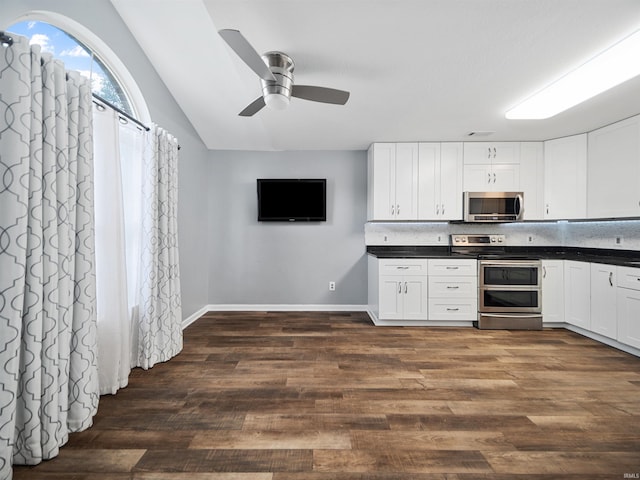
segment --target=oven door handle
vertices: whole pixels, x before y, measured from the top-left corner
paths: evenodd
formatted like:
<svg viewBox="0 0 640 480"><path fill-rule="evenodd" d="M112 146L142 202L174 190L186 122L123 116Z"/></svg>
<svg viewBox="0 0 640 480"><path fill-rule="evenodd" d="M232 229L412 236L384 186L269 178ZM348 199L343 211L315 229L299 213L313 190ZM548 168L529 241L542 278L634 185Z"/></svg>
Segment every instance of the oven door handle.
<svg viewBox="0 0 640 480"><path fill-rule="evenodd" d="M507 261L501 261L497 262L493 261L487 261L481 260L479 264L483 267L488 267L486 266L493 267L511 266L526 267L539 267L542 265L538 262L534 261L530 262L524 261L511 262Z"/></svg>
<svg viewBox="0 0 640 480"><path fill-rule="evenodd" d="M523 201L523 195L519 193L515 195L514 204L514 210L516 214L516 220L522 220L523 212L524 214Z"/></svg>

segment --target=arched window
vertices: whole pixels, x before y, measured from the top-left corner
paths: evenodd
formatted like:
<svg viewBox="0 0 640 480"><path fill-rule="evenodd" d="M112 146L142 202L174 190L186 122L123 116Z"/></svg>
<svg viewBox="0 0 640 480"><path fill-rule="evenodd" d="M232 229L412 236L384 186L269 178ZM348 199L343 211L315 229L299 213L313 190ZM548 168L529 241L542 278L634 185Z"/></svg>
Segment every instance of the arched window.
<svg viewBox="0 0 640 480"><path fill-rule="evenodd" d="M76 70L91 80L93 93L129 115L145 123L151 122L150 115L141 92L133 78L124 65L105 43L90 30L67 17L53 12L33 11L23 15L7 26L3 30L30 38L31 43L40 44L43 51L49 52L56 58L62 60L68 70Z"/></svg>

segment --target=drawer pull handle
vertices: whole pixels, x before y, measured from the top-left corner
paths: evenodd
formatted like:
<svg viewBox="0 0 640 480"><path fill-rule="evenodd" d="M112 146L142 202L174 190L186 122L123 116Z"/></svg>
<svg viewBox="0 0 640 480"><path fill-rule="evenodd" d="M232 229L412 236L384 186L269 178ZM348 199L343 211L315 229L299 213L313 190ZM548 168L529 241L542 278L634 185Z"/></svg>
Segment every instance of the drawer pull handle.
<svg viewBox="0 0 640 480"><path fill-rule="evenodd" d="M447 266L446 269L449 270L456 270L460 268L457 266Z"/></svg>
<svg viewBox="0 0 640 480"><path fill-rule="evenodd" d="M460 287L458 286L447 286L447 289L457 289Z"/></svg>
<svg viewBox="0 0 640 480"><path fill-rule="evenodd" d="M403 270L409 269L409 266L398 266L395 268Z"/></svg>
<svg viewBox="0 0 640 480"><path fill-rule="evenodd" d="M449 307L445 310L450 311L459 311L459 308L455 307L457 308L449 308Z"/></svg>

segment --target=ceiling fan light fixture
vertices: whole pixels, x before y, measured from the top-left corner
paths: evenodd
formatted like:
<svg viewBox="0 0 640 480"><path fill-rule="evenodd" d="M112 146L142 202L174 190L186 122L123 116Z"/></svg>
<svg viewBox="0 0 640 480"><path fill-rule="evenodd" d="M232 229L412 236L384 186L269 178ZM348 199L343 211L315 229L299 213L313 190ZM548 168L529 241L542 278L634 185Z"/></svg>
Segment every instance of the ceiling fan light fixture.
<svg viewBox="0 0 640 480"><path fill-rule="evenodd" d="M597 55L587 62L549 85L505 113L505 118L510 119L542 119L549 118L557 114L589 99L640 74L640 29L634 33Z"/></svg>
<svg viewBox="0 0 640 480"><path fill-rule="evenodd" d="M290 97L286 95L278 93L269 93L264 96L265 104L270 108L274 110L283 110L287 108L290 102Z"/></svg>

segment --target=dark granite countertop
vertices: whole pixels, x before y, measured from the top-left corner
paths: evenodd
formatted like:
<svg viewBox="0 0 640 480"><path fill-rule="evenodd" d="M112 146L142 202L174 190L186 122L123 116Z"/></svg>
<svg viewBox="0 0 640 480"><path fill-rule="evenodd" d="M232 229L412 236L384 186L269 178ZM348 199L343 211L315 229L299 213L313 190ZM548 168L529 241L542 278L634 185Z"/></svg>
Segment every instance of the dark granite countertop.
<svg viewBox="0 0 640 480"><path fill-rule="evenodd" d="M549 247L505 246L502 253L506 256L515 255L525 258L546 260L548 259L569 260L634 267L640 268L640 251L633 250L603 249L568 247ZM367 246L367 253L378 258L477 258L477 254L452 252L450 246Z"/></svg>

